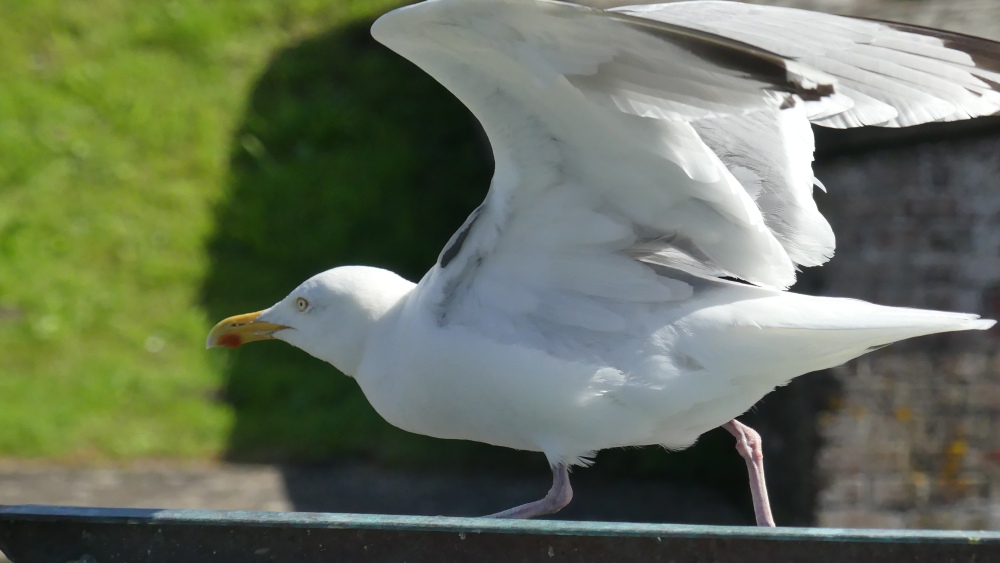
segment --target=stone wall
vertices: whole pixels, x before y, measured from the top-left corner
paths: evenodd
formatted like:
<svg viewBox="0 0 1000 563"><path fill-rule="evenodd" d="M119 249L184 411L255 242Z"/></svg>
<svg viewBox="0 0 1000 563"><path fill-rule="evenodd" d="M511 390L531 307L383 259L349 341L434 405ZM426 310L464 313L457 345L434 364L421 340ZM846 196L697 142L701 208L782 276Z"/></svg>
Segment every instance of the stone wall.
<svg viewBox="0 0 1000 563"><path fill-rule="evenodd" d="M986 333L961 333L920 338L875 352L826 374L804 377L764 399L759 409L740 418L762 431L775 514L780 523L851 527L1000 529L1000 328ZM963 311L1000 319L1000 119L979 124L931 125L907 130L835 133L819 131L816 173L831 193L816 195L838 238L837 256L825 267L804 272L796 291L857 298L888 305ZM1000 40L1000 0L748 0L754 3L789 6L935 27ZM630 0L585 0L598 5L626 5Z"/></svg>
<svg viewBox="0 0 1000 563"><path fill-rule="evenodd" d="M929 528L1000 528L1000 356L996 352L996 330L986 333L956 333L912 340L868 355L833 371L843 389L830 411L820 417L820 433L826 439L817 464L826 482L819 499L818 524L827 526ZM824 294L864 298L881 304L973 312L1000 318L1000 134L979 139L942 141L839 158L818 166L817 172L832 192L820 202L838 237L838 255L822 271Z"/></svg>
<svg viewBox="0 0 1000 563"><path fill-rule="evenodd" d="M822 483L815 520L822 526L861 527L1000 529L1000 359L996 329L989 333L962 333L917 339L869 355L833 371L842 391L819 421L823 444L817 462ZM966 139L968 131L959 126L952 129L928 128L936 140L881 150L877 148L818 162L817 174L832 192L819 202L838 236L837 257L820 271L823 294L862 298L882 304L974 312L1000 319L1000 131ZM864 2L819 0L790 3L844 13L910 22L1000 39L1000 2L954 2L924 1Z"/></svg>
<svg viewBox="0 0 1000 563"><path fill-rule="evenodd" d="M960 333L922 338L888 347L832 371L834 386L823 376L806 376L765 400L758 413L743 418L761 426L779 520L802 523L801 507L815 512L811 521L821 526L864 527L1000 529L1000 328L986 333ZM831 193L816 195L838 238L838 253L827 266L805 272L799 291L858 298L883 304L971 312L1000 319L1000 121L980 125L930 126L896 132L844 133L819 132L816 173ZM931 26L1000 40L1000 0L757 0L762 4L775 4ZM803 418L818 417L818 453L813 427ZM802 407L823 395L826 405ZM792 417L803 425L789 429ZM808 466L815 452L814 470Z"/></svg>
<svg viewBox="0 0 1000 563"><path fill-rule="evenodd" d="M960 333L912 340L869 355L833 371L841 390L818 421L823 444L816 462L822 483L815 521L822 526L928 528L1000 528L1000 356L996 352L998 338L992 333ZM861 298L885 304L973 312L1000 317L1000 132L964 140L968 131L960 127L932 130L935 140L883 150L868 145L863 152L819 161L816 172L831 191L819 201L838 236L838 256L818 273L823 294ZM916 0L880 2L865 0L798 0L782 4L931 26L1000 39L1000 2ZM820 147L833 136L820 136Z"/></svg>

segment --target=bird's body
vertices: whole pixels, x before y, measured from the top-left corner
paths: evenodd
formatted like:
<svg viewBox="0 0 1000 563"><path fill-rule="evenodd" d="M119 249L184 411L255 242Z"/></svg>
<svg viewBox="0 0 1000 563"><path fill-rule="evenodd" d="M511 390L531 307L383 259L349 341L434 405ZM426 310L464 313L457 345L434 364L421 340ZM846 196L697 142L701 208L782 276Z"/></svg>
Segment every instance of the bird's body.
<svg viewBox="0 0 1000 563"><path fill-rule="evenodd" d="M968 118L1000 111L1000 46L991 42L922 28L727 2L690 2L601 10L550 0L432 0L389 13L372 28L376 38L421 66L458 96L480 120L494 149L496 172L487 198L456 233L423 279L415 285L388 271L362 267L336 268L310 279L269 310L220 322L209 337L209 345L230 345L274 335L354 376L374 408L390 423L415 433L543 452L554 469L554 488L543 500L498 514L525 517L557 510L571 498L566 469L602 449L648 444L683 449L711 428L722 426L735 435L750 472L759 523L773 524L767 504L758 435L734 420L775 387L807 372L828 368L897 340L939 332L989 328L994 323L972 315L887 307L854 300L789 294L797 267L821 265L834 254L834 234L812 200L812 124L830 127L897 126Z"/></svg>
<svg viewBox="0 0 1000 563"><path fill-rule="evenodd" d="M838 365L879 346L904 338L945 331L987 327L993 323L967 315L878 306L858 300L805 296L720 280L707 280L673 272L696 288L692 296L678 303L628 304L618 313L629 318L629 330L602 335L585 331L547 330L543 321L510 326L443 324L424 302L426 285L414 285L385 270L354 267L351 276L357 279L356 292L399 293L368 326L352 323L352 329L365 335L359 363L342 369L354 375L373 407L391 424L411 432L441 438L473 440L516 449L544 452L552 463L578 464L597 450L626 446L659 445L678 450L689 446L702 434L743 413L768 392L801 374Z"/></svg>

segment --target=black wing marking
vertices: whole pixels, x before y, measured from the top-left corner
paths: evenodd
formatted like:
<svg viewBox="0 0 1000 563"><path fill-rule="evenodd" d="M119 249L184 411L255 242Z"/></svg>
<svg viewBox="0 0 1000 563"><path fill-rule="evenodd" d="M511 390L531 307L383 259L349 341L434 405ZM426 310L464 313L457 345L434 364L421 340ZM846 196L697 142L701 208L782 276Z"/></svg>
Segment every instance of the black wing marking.
<svg viewBox="0 0 1000 563"><path fill-rule="evenodd" d="M458 255L476 222L484 210L485 203L473 211L462 226L448 242L439 257L438 262L441 268L447 267Z"/></svg>

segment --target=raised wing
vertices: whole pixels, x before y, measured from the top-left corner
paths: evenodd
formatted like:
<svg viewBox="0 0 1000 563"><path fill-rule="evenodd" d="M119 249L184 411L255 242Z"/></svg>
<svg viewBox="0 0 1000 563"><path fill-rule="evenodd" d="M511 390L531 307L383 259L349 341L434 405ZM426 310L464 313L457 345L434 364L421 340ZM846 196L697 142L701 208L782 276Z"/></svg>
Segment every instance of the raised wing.
<svg viewBox="0 0 1000 563"><path fill-rule="evenodd" d="M1000 112L1000 51L994 42L955 33L905 24L851 18L791 8L753 5L723 1L692 1L618 8L614 11L730 37L797 61L837 78L837 92L854 100L853 109L812 120L818 125L841 128L871 125L899 127L935 121L953 121Z"/></svg>
<svg viewBox="0 0 1000 563"><path fill-rule="evenodd" d="M833 255L834 236L812 201L810 119L827 123L841 115L862 115L858 104L883 103L873 94L844 95L835 91L836 79L791 57L731 36L689 23L700 3L688 3L689 11L672 13L675 4L605 11L546 0L433 0L384 15L372 29L376 38L423 68L457 95L481 121L496 154L496 173L487 199L454 236L420 287L444 323L462 316L471 323L483 308L503 309L511 318L524 314L556 324L600 331L622 330L648 304L683 299L690 294L690 284L656 274L642 262L666 265L700 275L737 277L762 286L785 288L795 280L795 264L818 265ZM957 96L953 102L969 115L989 108L961 106L965 99ZM946 48L930 59L935 65L955 50ZM902 123L899 112L883 121ZM919 113L907 108L910 122Z"/></svg>

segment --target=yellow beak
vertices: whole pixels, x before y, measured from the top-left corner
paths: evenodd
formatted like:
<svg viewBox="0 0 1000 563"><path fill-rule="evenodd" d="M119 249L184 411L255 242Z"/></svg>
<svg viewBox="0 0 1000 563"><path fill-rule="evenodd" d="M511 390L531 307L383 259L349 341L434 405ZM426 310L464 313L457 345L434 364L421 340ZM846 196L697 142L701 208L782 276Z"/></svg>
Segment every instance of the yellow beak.
<svg viewBox="0 0 1000 563"><path fill-rule="evenodd" d="M208 336L206 344L206 348L220 347L235 348L245 343L262 340L273 339L273 332L291 327L257 320L263 311L259 311L230 317L221 321L212 328Z"/></svg>

